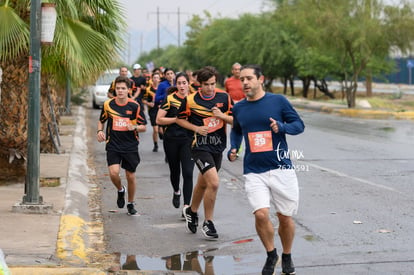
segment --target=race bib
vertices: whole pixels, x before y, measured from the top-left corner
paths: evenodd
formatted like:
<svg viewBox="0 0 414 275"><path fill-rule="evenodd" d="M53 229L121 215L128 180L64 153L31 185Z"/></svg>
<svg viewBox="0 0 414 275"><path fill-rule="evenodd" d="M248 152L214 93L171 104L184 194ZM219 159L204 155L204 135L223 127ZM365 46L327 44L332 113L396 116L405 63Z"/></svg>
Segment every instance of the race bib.
<svg viewBox="0 0 414 275"><path fill-rule="evenodd" d="M204 126L208 126L208 133L214 132L215 131L223 127L224 123L223 120L220 119L215 117L208 117L203 119Z"/></svg>
<svg viewBox="0 0 414 275"><path fill-rule="evenodd" d="M271 131L263 131L259 132L252 132L248 133L248 138L251 152L253 153L258 152L264 152L271 151L273 150L272 135Z"/></svg>
<svg viewBox="0 0 414 275"><path fill-rule="evenodd" d="M127 127L131 123L129 118L119 117L115 116L114 118L113 116L113 122L112 129L116 131L129 131Z"/></svg>

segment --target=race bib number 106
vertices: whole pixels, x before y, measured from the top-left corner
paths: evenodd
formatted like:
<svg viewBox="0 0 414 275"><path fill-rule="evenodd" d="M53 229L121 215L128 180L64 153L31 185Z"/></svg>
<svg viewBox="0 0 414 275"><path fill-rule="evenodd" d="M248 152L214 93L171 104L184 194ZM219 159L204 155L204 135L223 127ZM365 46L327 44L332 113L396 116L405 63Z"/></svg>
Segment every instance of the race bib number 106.
<svg viewBox="0 0 414 275"><path fill-rule="evenodd" d="M129 118L119 117L113 117L113 122L112 129L116 131L128 131L128 130L127 126L131 123Z"/></svg>

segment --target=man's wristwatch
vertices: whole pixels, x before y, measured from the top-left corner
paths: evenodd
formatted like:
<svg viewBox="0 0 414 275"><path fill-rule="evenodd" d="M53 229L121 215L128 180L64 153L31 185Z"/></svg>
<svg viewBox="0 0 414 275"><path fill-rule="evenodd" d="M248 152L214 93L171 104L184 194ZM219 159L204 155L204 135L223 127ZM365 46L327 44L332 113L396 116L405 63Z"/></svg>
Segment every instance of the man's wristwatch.
<svg viewBox="0 0 414 275"><path fill-rule="evenodd" d="M97 130L97 134L102 131L103 133L103 130Z"/></svg>

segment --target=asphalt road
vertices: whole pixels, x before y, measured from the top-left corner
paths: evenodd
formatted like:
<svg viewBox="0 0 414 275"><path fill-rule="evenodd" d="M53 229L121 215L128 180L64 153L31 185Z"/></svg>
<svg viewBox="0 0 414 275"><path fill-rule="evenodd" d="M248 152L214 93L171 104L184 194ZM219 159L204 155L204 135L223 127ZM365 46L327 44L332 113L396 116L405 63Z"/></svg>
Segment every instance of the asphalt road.
<svg viewBox="0 0 414 275"><path fill-rule="evenodd" d="M295 162L298 174L301 195L299 212L295 219L297 226L296 237L293 250L293 258L299 274L412 274L414 270L414 206L412 197L414 168L414 125L412 121L368 120L338 117L334 115L299 110L306 126L305 133L298 136L288 137L291 152L296 158ZM146 133L141 134L140 152L142 160L137 172L138 183L136 204L139 216L126 216L126 209L117 209L115 189L110 182L107 173L104 145L93 141L89 149L95 168L96 177L102 188L102 209L108 252L118 254L120 266L134 257L139 268L145 270L192 270L197 274L259 274L265 260L265 253L254 229L254 219L244 194L240 159L235 163L224 162L220 172L221 182L215 210L215 222L220 237L218 241L205 241L200 231L195 234L186 233L179 211L171 205L172 190L169 181L169 174L162 149L157 153L152 153L151 130L150 125ZM99 111L88 109L87 114L91 127L95 127ZM276 247L281 250L280 241L276 237ZM96 139L93 130L89 139ZM203 213L201 209L199 214L202 221Z"/></svg>

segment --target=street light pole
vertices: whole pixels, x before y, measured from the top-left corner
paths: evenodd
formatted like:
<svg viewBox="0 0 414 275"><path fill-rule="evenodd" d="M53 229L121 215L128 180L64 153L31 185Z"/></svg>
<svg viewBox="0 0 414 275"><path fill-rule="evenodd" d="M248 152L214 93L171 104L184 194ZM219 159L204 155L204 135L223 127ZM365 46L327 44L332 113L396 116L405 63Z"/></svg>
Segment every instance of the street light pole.
<svg viewBox="0 0 414 275"><path fill-rule="evenodd" d="M30 42L29 77L28 117L28 144L27 167L27 171L25 187L25 194L23 198L23 204L42 204L42 198L39 194L40 155L40 99L41 47L41 0L31 0L30 19Z"/></svg>

